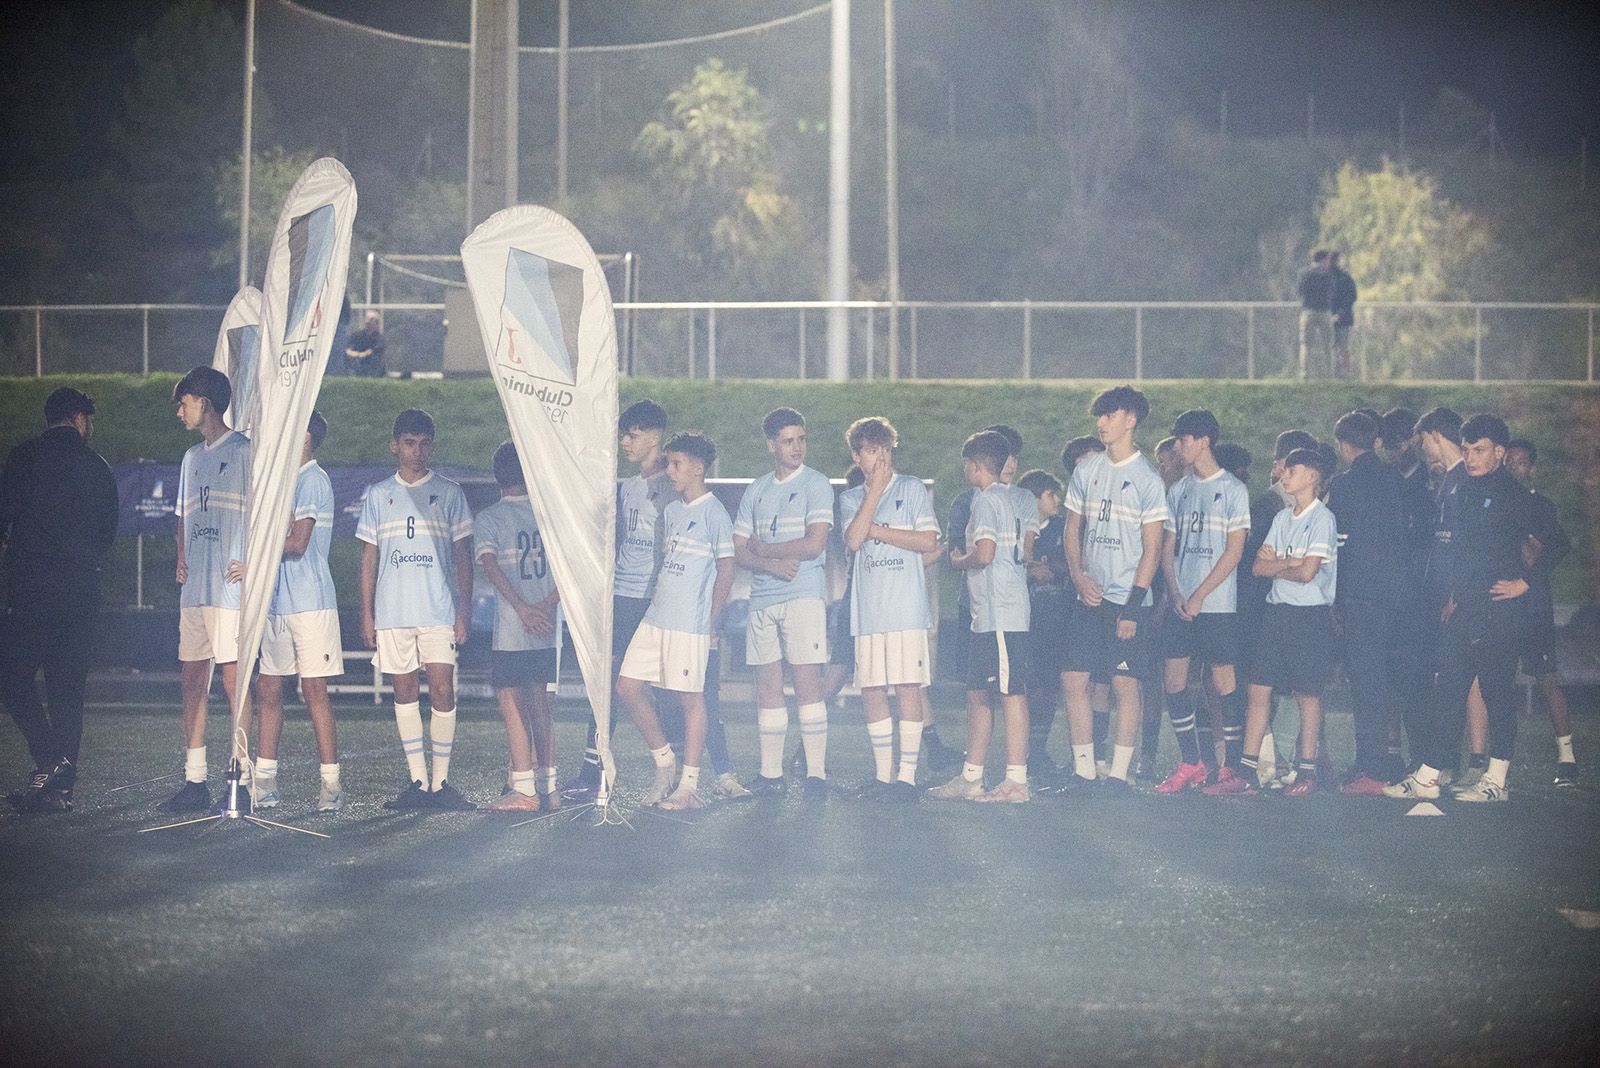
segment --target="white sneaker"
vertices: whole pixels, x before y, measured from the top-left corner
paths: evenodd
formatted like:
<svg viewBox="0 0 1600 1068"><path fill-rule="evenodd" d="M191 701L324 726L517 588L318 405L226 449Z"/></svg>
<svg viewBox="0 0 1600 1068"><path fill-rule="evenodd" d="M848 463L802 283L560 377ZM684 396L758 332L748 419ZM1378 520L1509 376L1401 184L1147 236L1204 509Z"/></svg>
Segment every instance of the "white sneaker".
<svg viewBox="0 0 1600 1068"><path fill-rule="evenodd" d="M1456 791L1455 801L1480 803L1508 801L1509 793L1507 786L1496 783L1486 777L1481 777L1472 786Z"/></svg>
<svg viewBox="0 0 1600 1068"><path fill-rule="evenodd" d="M656 807L665 811L678 811L699 809L703 806L697 791L690 789L685 789L681 785L678 789L656 803Z"/></svg>
<svg viewBox="0 0 1600 1068"><path fill-rule="evenodd" d="M1438 782L1426 783L1421 782L1414 772L1400 782L1385 786L1383 792L1386 797L1402 799L1427 800L1439 799L1441 791Z"/></svg>
<svg viewBox="0 0 1600 1068"><path fill-rule="evenodd" d="M734 773L730 771L718 776L712 788L711 794L713 799L726 801L747 799L753 796L751 791L740 782Z"/></svg>
<svg viewBox="0 0 1600 1068"><path fill-rule="evenodd" d="M1470 767L1464 771L1459 779L1449 785L1450 791L1457 796L1475 787L1482 778L1486 768L1480 767ZM1441 776L1441 784L1443 784L1443 776Z"/></svg>
<svg viewBox="0 0 1600 1068"><path fill-rule="evenodd" d="M985 793L981 778L975 781L965 779L959 774L944 785L928 789L927 796L939 800L974 800Z"/></svg>
<svg viewBox="0 0 1600 1068"><path fill-rule="evenodd" d="M341 787L337 785L330 786L325 780L320 788L317 812L338 812L343 810L344 800Z"/></svg>
<svg viewBox="0 0 1600 1068"><path fill-rule="evenodd" d="M253 788L251 792L252 808L257 809L269 809L278 807L281 801L277 786L276 776L270 777L257 775L253 777Z"/></svg>
<svg viewBox="0 0 1600 1068"><path fill-rule="evenodd" d="M657 766L655 770L655 777L652 787L641 800L641 805L648 806L655 805L671 794L679 773L678 763L675 756L672 763L666 766Z"/></svg>

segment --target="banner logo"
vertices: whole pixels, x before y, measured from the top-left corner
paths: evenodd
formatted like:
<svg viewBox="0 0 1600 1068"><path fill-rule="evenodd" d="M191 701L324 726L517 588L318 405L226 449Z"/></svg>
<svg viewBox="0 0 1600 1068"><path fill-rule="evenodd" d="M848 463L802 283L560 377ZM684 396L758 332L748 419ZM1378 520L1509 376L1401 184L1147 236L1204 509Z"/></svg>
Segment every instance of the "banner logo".
<svg viewBox="0 0 1600 1068"><path fill-rule="evenodd" d="M583 269L513 247L508 251L500 328L495 359L500 368L537 379L575 385L579 365L578 336L583 297ZM572 399L569 391L518 389L550 404L570 404Z"/></svg>

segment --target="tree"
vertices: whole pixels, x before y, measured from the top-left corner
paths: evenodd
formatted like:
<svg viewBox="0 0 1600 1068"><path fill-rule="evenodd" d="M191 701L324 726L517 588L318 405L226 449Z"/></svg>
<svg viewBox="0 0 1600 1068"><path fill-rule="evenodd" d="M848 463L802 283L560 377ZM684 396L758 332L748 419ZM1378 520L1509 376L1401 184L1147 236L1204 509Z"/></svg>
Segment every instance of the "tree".
<svg viewBox="0 0 1600 1068"><path fill-rule="evenodd" d="M1440 194L1435 180L1426 174L1404 170L1386 159L1376 171L1362 171L1349 160L1327 179L1318 212L1318 244L1338 251L1366 301L1434 301L1482 299L1487 295L1473 289L1486 284L1495 242L1487 226ZM1441 312L1411 314L1405 321L1375 320L1366 328L1369 373L1390 376L1428 377L1471 340L1472 328L1457 315Z"/></svg>
<svg viewBox="0 0 1600 1068"><path fill-rule="evenodd" d="M764 101L743 70L732 70L715 58L698 66L689 80L667 96L662 117L644 126L635 143L635 154L648 166L658 212L671 222L679 256L688 266L720 276L701 283L729 290L773 293L803 282L807 275L801 266L804 235L794 201L782 191L778 176L772 172L768 117Z"/></svg>
<svg viewBox="0 0 1600 1068"><path fill-rule="evenodd" d="M280 147L274 146L264 151L253 153L251 165L249 242L250 246L250 278L259 285L279 216L293 184L314 160L313 152L289 153ZM227 230L225 240L213 250L212 265L219 268L233 267L238 261L238 228L239 224L241 168L238 159L231 159L220 165L217 171L214 193L218 213Z"/></svg>

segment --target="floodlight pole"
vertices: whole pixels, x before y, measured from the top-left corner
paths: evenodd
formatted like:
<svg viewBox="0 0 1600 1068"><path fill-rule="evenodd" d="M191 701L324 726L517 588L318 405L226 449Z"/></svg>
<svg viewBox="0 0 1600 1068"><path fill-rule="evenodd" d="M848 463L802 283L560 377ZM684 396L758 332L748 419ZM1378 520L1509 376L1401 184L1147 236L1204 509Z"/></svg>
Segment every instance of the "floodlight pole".
<svg viewBox="0 0 1600 1068"><path fill-rule="evenodd" d="M841 302L849 300L850 54L850 0L833 0L831 12L831 93L830 108L828 300ZM827 374L830 381L846 381L849 374L849 310L833 306L827 310Z"/></svg>
<svg viewBox="0 0 1600 1068"><path fill-rule="evenodd" d="M246 11L242 135L238 287L243 290L249 283L249 233L251 190L253 91L255 50L256 0L247 0Z"/></svg>
<svg viewBox="0 0 1600 1068"><path fill-rule="evenodd" d="M899 303L901 297L899 251L896 58L894 0L884 0L884 56L886 151L886 206L887 277L889 308L888 331L888 373L891 381L899 379Z"/></svg>
<svg viewBox="0 0 1600 1068"><path fill-rule="evenodd" d="M569 128L568 124L569 96L570 0L559 0L559 31L557 100L558 119L557 142L557 175L556 190L557 204L564 207L568 193Z"/></svg>

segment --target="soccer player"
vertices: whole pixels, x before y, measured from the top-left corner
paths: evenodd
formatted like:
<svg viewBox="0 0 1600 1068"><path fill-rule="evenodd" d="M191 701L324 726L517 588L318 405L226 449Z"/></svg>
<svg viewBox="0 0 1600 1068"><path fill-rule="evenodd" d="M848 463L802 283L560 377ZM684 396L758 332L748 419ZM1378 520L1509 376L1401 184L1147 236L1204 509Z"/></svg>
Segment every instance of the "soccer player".
<svg viewBox="0 0 1600 1068"><path fill-rule="evenodd" d="M1432 536L1424 569L1424 607L1415 641L1431 675L1437 675L1440 633L1455 552L1452 535L1460 522L1457 492L1466 475L1459 440L1462 418L1450 408L1437 407L1424 414L1415 425L1419 451L1427 468L1433 488L1430 521ZM1434 708L1434 695L1431 689L1425 693L1420 739L1413 739L1413 763L1429 750L1439 722ZM1460 768L1459 743L1436 755L1445 762L1439 770L1446 786L1456 779Z"/></svg>
<svg viewBox="0 0 1600 1068"><path fill-rule="evenodd" d="M999 479L1011 452L1008 440L997 431L982 431L970 437L963 445L963 474L975 491L965 536L966 551L951 549L949 564L965 575L969 602L971 635L967 668L967 750L962 771L947 783L928 792L940 800L968 799L999 803L1023 803L1031 799L1027 778L1028 716L1025 691L1027 637L1030 626L1024 535L1029 518L1017 509L1021 497ZM999 692L1006 728L1007 756L1005 779L991 791L983 791L983 772L994 719L989 695L991 688Z"/></svg>
<svg viewBox="0 0 1600 1068"><path fill-rule="evenodd" d="M1529 490L1532 497L1536 523L1554 537L1553 543L1530 545L1525 557L1529 562L1538 564L1530 579L1529 643L1521 658L1522 672L1536 681L1545 700L1549 719L1555 735L1558 760L1554 785L1561 787L1574 787L1578 784L1576 760L1573 747L1571 718L1559 679L1553 600L1549 579L1554 569L1570 550L1570 542L1560 526L1554 502L1533 488L1538 453L1535 445L1527 439L1513 439L1507 446L1504 464L1507 471Z"/></svg>
<svg viewBox="0 0 1600 1068"><path fill-rule="evenodd" d="M1400 631L1413 637L1388 649L1388 678L1391 695L1385 781L1398 782L1406 773L1402 744L1402 730L1412 738L1413 752L1418 754L1428 727L1427 706L1434 668L1431 642L1416 640L1415 636L1432 634L1437 628L1437 606L1430 603L1426 566L1433 547L1436 510L1427 467L1421 460L1416 411L1397 407L1382 415L1378 453L1402 477L1404 544L1399 597Z"/></svg>
<svg viewBox="0 0 1600 1068"><path fill-rule="evenodd" d="M939 533L929 494L921 480L894 471L893 460L898 434L887 418L867 417L853 422L845 435L852 457L864 476L864 483L841 494L839 505L845 548L852 553L849 604L850 625L855 647L855 680L861 694L874 761L874 776L867 795L903 801L916 800L916 779L931 671L929 632L932 626L922 555L937 547ZM895 726L887 694L892 686L898 708L899 763L894 767Z"/></svg>
<svg viewBox="0 0 1600 1068"><path fill-rule="evenodd" d="M1275 516L1252 567L1255 575L1272 581L1256 642L1259 646L1248 694L1248 713L1240 774L1219 773L1216 781L1202 789L1207 796L1247 796L1257 794L1262 784L1258 774L1260 745L1272 718L1274 688L1293 692L1301 714L1295 781L1283 790L1286 797L1306 797L1316 792L1321 722L1321 696L1333 671L1333 604L1337 578L1337 522L1318 498L1333 469L1330 460L1318 450L1300 448L1285 456L1281 483L1292 502Z"/></svg>
<svg viewBox="0 0 1600 1068"><path fill-rule="evenodd" d="M1131 760L1140 734L1142 714L1141 677L1148 672L1151 584L1155 579L1168 512L1162 478L1135 445L1134 434L1149 413L1149 402L1142 392L1126 385L1099 393L1090 408L1106 452L1087 457L1074 471L1067 493L1065 543L1069 571L1081 608L1073 614L1063 681L1074 757L1074 776L1063 781L1075 786L1094 780L1090 678L1111 679L1118 712L1112 759L1104 789L1126 793Z"/></svg>
<svg viewBox="0 0 1600 1068"><path fill-rule="evenodd" d="M13 448L0 478L0 540L6 545L3 578L6 605L0 613L0 702L8 707L25 738L36 769L27 787L9 797L17 811L39 813L72 810L83 724L83 701L101 604L100 567L114 543L118 513L117 486L107 463L89 447L96 408L90 396L63 386L51 392L44 402L44 433ZM34 677L42 671L49 709L41 704Z"/></svg>
<svg viewBox="0 0 1600 1068"><path fill-rule="evenodd" d="M1530 575L1547 567L1536 558L1531 567L1523 555L1530 536L1542 544L1552 544L1556 537L1543 526L1530 494L1502 467L1510 431L1499 417L1481 412L1462 423L1459 433L1462 476L1456 479L1448 530L1450 538L1438 648L1438 668L1433 711L1435 729L1431 751L1407 778L1385 790L1389 797L1434 799L1439 796L1440 770L1450 751L1459 749L1460 718L1475 680L1480 688L1488 716L1488 766L1476 783L1455 796L1463 802L1500 802L1508 799L1507 776L1515 740L1517 711L1514 686L1516 660L1527 644Z"/></svg>
<svg viewBox="0 0 1600 1068"><path fill-rule="evenodd" d="M1213 413L1200 408L1181 413L1171 428L1178 453L1190 471L1168 490L1163 556L1168 614L1161 627L1167 711L1180 749L1180 764L1155 788L1157 793L1173 794L1204 785L1209 774L1196 727L1196 710L1188 689L1190 658L1197 655L1210 668L1210 678L1223 705L1224 767L1234 768L1240 761L1245 713L1244 696L1236 678L1238 635L1236 575L1250 527L1249 495L1244 485L1216 462L1213 449L1221 430Z"/></svg>
<svg viewBox="0 0 1600 1068"><path fill-rule="evenodd" d="M1175 436L1169 436L1160 440L1155 448L1156 467L1163 483L1169 489L1188 473L1187 465L1177 445Z"/></svg>
<svg viewBox="0 0 1600 1068"><path fill-rule="evenodd" d="M1067 589L1065 552L1062 537L1066 523L1061 504L1065 489L1059 479L1040 468L1022 474L1017 485L1035 496L1040 528L1027 568L1030 602L1030 631L1027 686L1029 714L1029 779L1043 786L1053 786L1061 770L1051 761L1046 748L1059 701L1059 677L1063 666L1066 619L1072 598Z"/></svg>
<svg viewBox="0 0 1600 1068"><path fill-rule="evenodd" d="M496 449L492 464L501 500L481 511L474 520L473 545L481 570L496 592L497 603L491 650L491 680L507 734L511 771L510 791L486 807L496 811L534 811L559 809L553 744L552 711L548 685L555 677L559 596L528 495L526 481L514 444L507 440Z"/></svg>
<svg viewBox="0 0 1600 1068"><path fill-rule="evenodd" d="M210 808L205 745L206 705L213 663L221 666L224 686L231 708L235 692L239 627L240 583L228 577L230 566L242 561L244 546L244 514L249 481L250 443L244 435L229 429L222 418L233 396L229 381L222 372L203 366L192 369L173 389L178 418L187 430L198 432L202 440L187 451L182 459L176 515L178 520L176 580L181 585L179 653L181 664L182 721L185 738L184 785L159 807L168 812L200 811Z"/></svg>
<svg viewBox="0 0 1600 1068"><path fill-rule="evenodd" d="M429 470L436 434L434 421L426 412L409 408L395 417L389 449L397 462L397 474L366 488L355 536L363 543L361 566L362 638L367 647L376 648L374 663L392 679L397 727L408 770L409 785L384 807L401 811L425 809L468 810L476 807L449 784L448 776L457 722L454 681L458 649L467 642L472 590L471 515L460 485ZM428 733L433 760L431 787L423 747L419 671L427 670L430 702Z"/></svg>
<svg viewBox="0 0 1600 1068"><path fill-rule="evenodd" d="M1345 796L1380 796L1388 780L1389 753L1391 649L1414 640L1405 629L1407 543L1405 485L1399 473L1375 454L1382 425L1367 412L1353 411L1341 416L1334 425L1335 446L1347 470L1331 479L1326 503L1336 518L1339 535L1338 583L1335 609L1353 707L1355 731L1355 762L1338 791Z"/></svg>
<svg viewBox="0 0 1600 1068"><path fill-rule="evenodd" d="M1241 444L1230 442L1216 444L1213 454L1219 466L1230 473L1243 484L1248 484L1250 466L1253 460L1250 452Z"/></svg>
<svg viewBox="0 0 1600 1068"><path fill-rule="evenodd" d="M318 812L338 812L344 807L335 722L327 681L344 673L342 643L335 590L328 562L334 518L334 496L330 478L312 457L327 435L328 423L320 412L311 413L302 446L302 465L296 479L292 507L292 519L262 640L256 695L259 718L259 752L253 768L252 801L257 809L277 806L278 749L283 721L284 678L298 675L320 756Z"/></svg>
<svg viewBox="0 0 1600 1068"><path fill-rule="evenodd" d="M772 794L784 790L783 761L789 714L783 691L783 667L788 663L796 696L801 738L806 757L805 796L815 800L826 796L827 707L822 694L822 671L827 659L825 553L834 515L834 493L826 476L804 464L807 447L805 418L792 408L780 407L767 414L762 425L775 470L755 480L744 492L732 527L736 563L752 573L746 644L747 662L754 669L761 767L754 786L757 793Z"/></svg>
<svg viewBox="0 0 1600 1068"><path fill-rule="evenodd" d="M733 529L726 510L706 486L705 473L716 460L716 444L703 435L693 431L676 434L663 448L667 475L677 495L662 513L663 559L649 607L630 642L619 671L618 693L648 746L656 768L654 783L642 801L670 810L699 808L699 760L705 742L707 718L703 692L708 658L735 575ZM661 728L650 695L650 687L676 692L685 712L685 744L681 768Z"/></svg>

